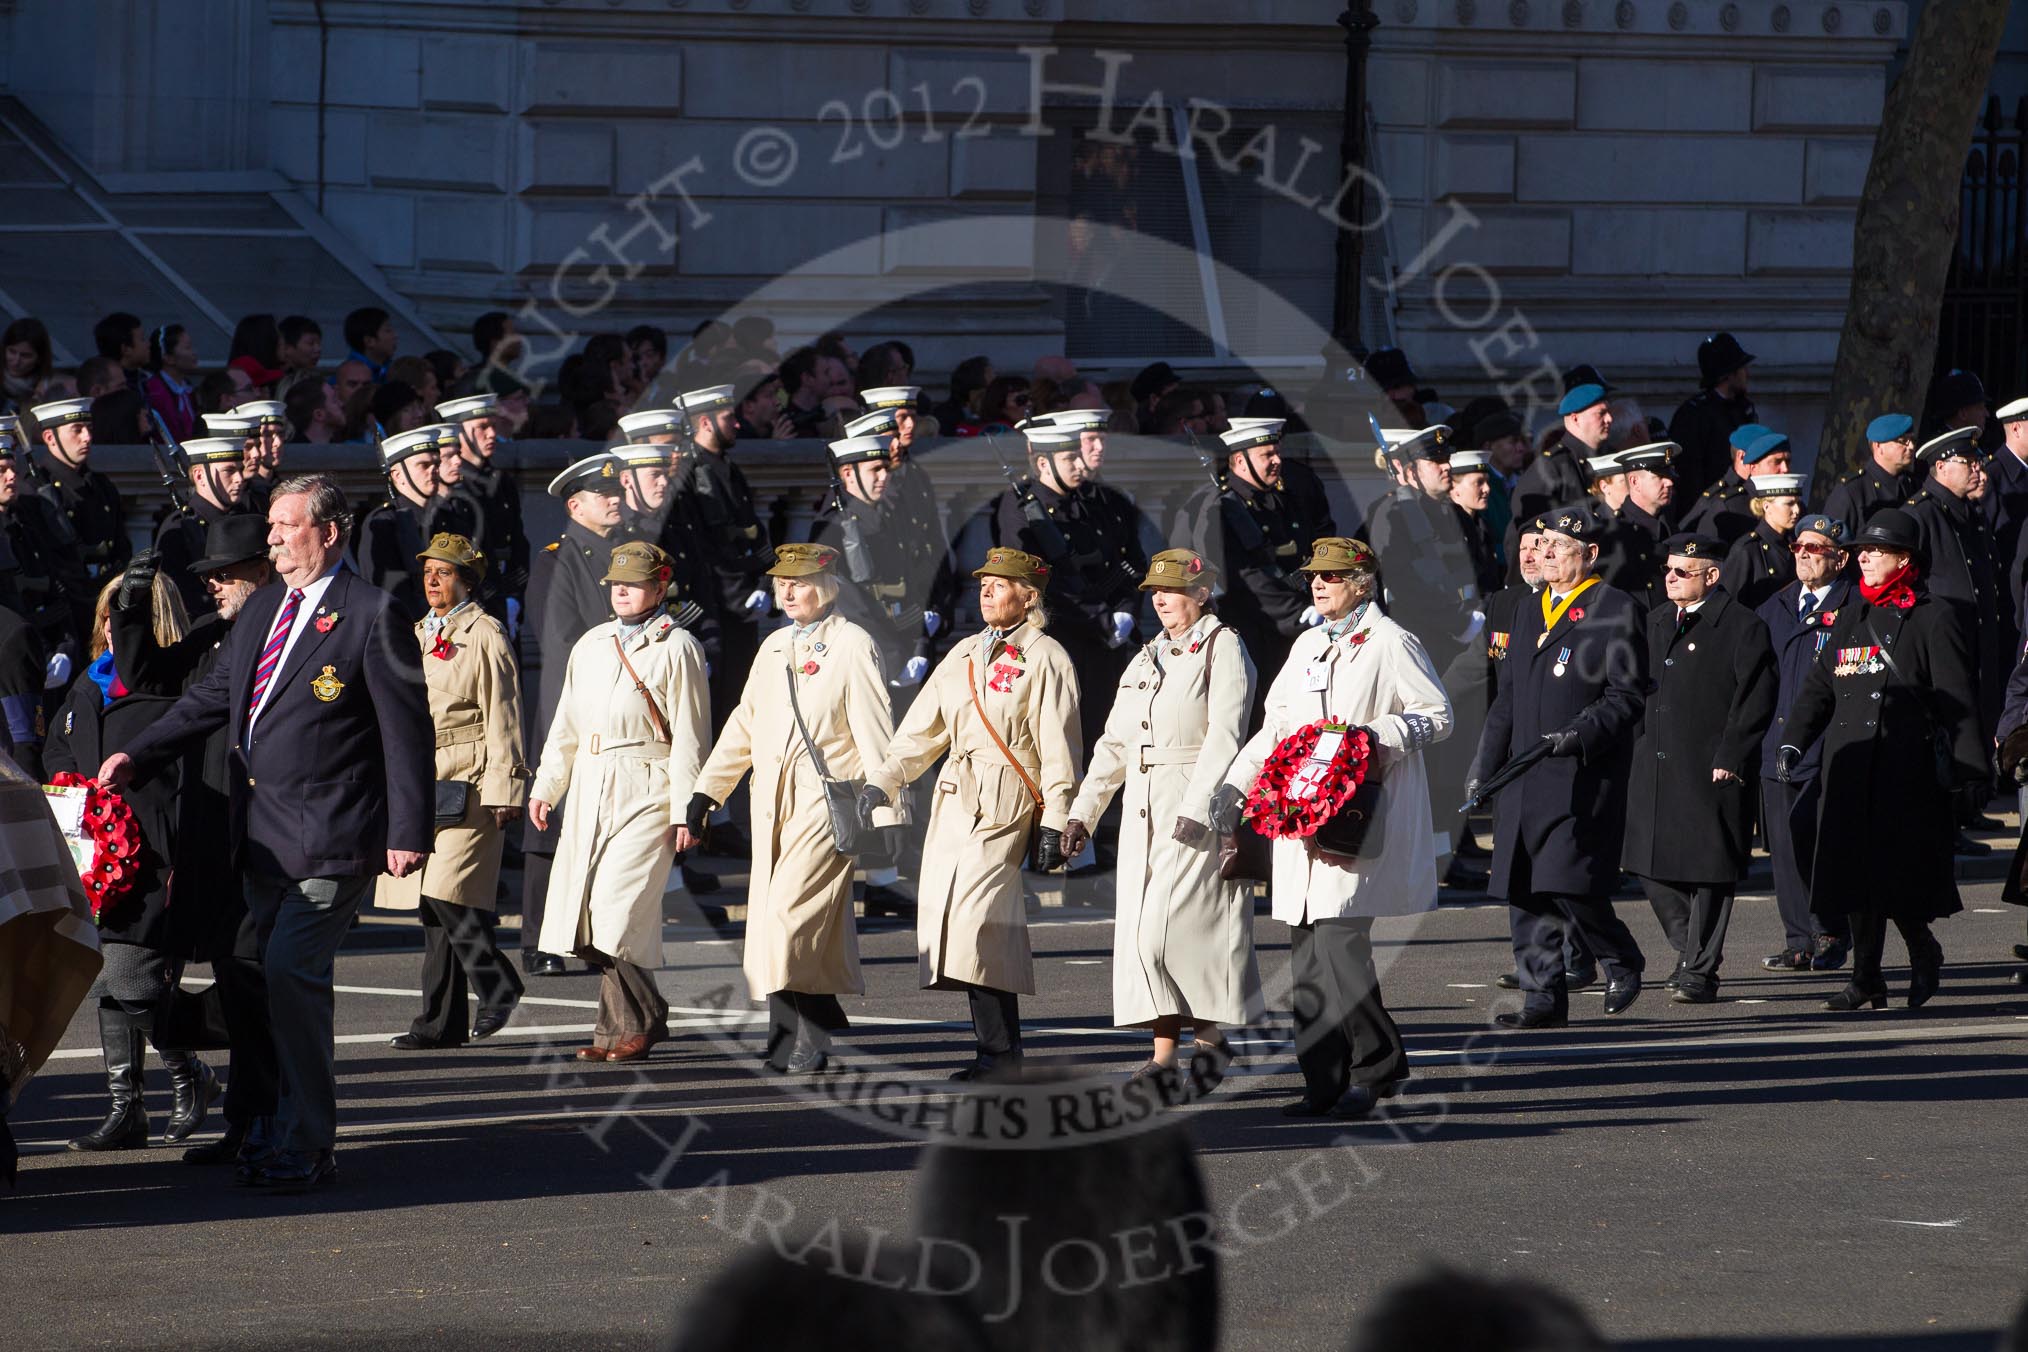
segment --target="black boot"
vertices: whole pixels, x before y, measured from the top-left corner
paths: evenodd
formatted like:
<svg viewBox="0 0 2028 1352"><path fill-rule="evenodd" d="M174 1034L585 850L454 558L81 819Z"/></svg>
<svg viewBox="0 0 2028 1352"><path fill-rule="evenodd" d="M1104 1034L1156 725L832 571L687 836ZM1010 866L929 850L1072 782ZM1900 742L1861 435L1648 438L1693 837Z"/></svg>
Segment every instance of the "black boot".
<svg viewBox="0 0 2028 1352"><path fill-rule="evenodd" d="M143 1099L142 1060L145 1044L142 1029L123 1009L101 1003L99 1014L102 1047L112 1104L106 1120L95 1130L67 1143L70 1150L84 1152L141 1148L149 1146L148 1122Z"/></svg>
<svg viewBox="0 0 2028 1352"><path fill-rule="evenodd" d="M213 1070L192 1052L166 1052L161 1054L169 1072L174 1096L172 1114L165 1129L163 1145L179 1145L202 1127L208 1116L210 1106L222 1093L221 1087Z"/></svg>
<svg viewBox="0 0 2028 1352"><path fill-rule="evenodd" d="M219 1139L188 1148L181 1158L185 1164L205 1166L234 1163L248 1135L247 1124L228 1121L224 1135Z"/></svg>

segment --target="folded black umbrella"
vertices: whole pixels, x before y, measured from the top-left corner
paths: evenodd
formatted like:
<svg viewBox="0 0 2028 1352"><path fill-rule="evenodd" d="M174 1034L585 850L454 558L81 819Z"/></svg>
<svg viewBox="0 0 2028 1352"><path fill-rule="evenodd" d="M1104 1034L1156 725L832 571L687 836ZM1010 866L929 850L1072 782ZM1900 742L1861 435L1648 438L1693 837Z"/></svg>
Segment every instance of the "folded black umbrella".
<svg viewBox="0 0 2028 1352"><path fill-rule="evenodd" d="M1534 745L1513 758L1478 787L1459 810L1460 815L1467 814L1524 774L1529 768L1550 755L1554 744L1553 736L1546 736Z"/></svg>

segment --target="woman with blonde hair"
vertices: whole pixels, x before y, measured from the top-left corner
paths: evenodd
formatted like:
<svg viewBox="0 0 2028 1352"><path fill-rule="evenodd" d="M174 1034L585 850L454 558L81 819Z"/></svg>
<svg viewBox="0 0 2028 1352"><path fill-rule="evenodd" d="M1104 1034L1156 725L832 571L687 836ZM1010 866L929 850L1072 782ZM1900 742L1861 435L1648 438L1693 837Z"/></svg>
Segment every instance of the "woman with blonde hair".
<svg viewBox="0 0 2028 1352"><path fill-rule="evenodd" d="M1018 996L1035 992L1022 882L1024 859L1043 872L1062 868L1063 840L1081 756L1076 675L1064 647L1043 632L1047 619L1040 600L1050 570L1040 558L1016 549L994 546L976 576L985 631L956 643L923 686L859 798L863 816L893 803L903 788L942 760L927 831L917 904L919 975L924 988L966 991L975 1031L976 1058L953 1079L974 1080L1018 1071L1021 1058Z"/></svg>
<svg viewBox="0 0 2028 1352"><path fill-rule="evenodd" d="M1142 582L1165 632L1138 652L1120 679L1104 729L1071 810L1063 848L1074 858L1117 792L1126 791L1119 848L1113 972L1115 1025L1152 1030L1153 1058L1134 1074L1138 1078L1175 1068L1183 1025L1193 1027L1197 1048L1214 1056L1209 1070L1221 1070L1231 1054L1219 1027L1245 1024L1265 1012L1252 939L1252 909L1240 882L1221 879L1219 842L1209 828L1211 800L1245 735L1256 673L1242 641L1210 611L1212 570L1196 552L1180 548L1156 553Z"/></svg>
<svg viewBox="0 0 2028 1352"><path fill-rule="evenodd" d="M1748 509L1754 519L1753 528L1734 542L1721 565L1720 582L1736 600L1754 610L1796 579L1792 533L1804 510L1801 492L1806 476L1798 474L1766 474L1750 481Z"/></svg>
<svg viewBox="0 0 2028 1352"><path fill-rule="evenodd" d="M184 966L206 938L200 926L216 907L196 868L185 878L178 847L214 848L197 827L204 796L200 751L123 793L142 836L133 884L105 902L98 918L104 966L93 987L111 1104L100 1126L68 1144L77 1151L143 1148L151 1143L144 1100L143 1047ZM91 779L103 761L162 715L180 694L184 681L172 656L184 648L190 626L177 591L156 568L156 555L144 554L100 590L95 606L90 649L92 658L54 718L43 756L49 777L68 771ZM162 1144L178 1144L201 1127L221 1089L215 1074L193 1052L157 1049L173 1085L173 1106Z"/></svg>
<svg viewBox="0 0 2028 1352"><path fill-rule="evenodd" d="M695 834L750 771L753 855L743 965L752 998L767 1002L771 1019L765 1062L778 1072L815 1073L826 1065L830 1035L849 1026L837 996L864 993L853 912L854 857L839 851L825 780L858 780L887 757L892 730L886 678L874 640L864 629L836 614L838 550L822 544L780 544L770 574L777 606L791 622L763 640L740 697L696 780L686 820ZM892 825L891 811L873 824Z"/></svg>

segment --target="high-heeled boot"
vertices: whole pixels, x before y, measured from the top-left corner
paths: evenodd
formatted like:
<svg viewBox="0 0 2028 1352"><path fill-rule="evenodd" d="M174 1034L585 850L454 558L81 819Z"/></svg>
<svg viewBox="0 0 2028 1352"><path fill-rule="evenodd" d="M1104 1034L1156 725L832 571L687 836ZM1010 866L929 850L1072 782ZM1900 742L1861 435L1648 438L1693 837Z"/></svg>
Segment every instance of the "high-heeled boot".
<svg viewBox="0 0 2028 1352"><path fill-rule="evenodd" d="M1868 990L1854 984L1849 984L1824 1003L1823 1009L1832 1012L1851 1012L1869 1006L1875 1009L1886 1008L1887 998L1884 990Z"/></svg>
<svg viewBox="0 0 2028 1352"><path fill-rule="evenodd" d="M192 1052L167 1051L159 1053L169 1072L174 1096L172 1112L165 1129L163 1145L179 1145L202 1127L208 1116L210 1106L222 1093L221 1087L213 1070Z"/></svg>
<svg viewBox="0 0 2028 1352"><path fill-rule="evenodd" d="M149 1144L148 1122L143 1099L142 1058L146 1043L140 1025L121 1008L102 1003L99 1012L102 1048L111 1099L110 1113L97 1129L67 1143L70 1150L83 1152L143 1148Z"/></svg>

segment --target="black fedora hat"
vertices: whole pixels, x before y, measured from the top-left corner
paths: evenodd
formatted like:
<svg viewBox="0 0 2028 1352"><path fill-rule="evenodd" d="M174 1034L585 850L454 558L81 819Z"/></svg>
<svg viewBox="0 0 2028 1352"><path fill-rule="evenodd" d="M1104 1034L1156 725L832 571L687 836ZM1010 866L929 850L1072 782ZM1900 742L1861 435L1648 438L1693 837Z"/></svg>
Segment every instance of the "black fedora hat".
<svg viewBox="0 0 2028 1352"><path fill-rule="evenodd" d="M190 572L202 574L240 563L268 557L268 522L264 516L244 512L230 514L211 523L207 530L204 556L189 564Z"/></svg>
<svg viewBox="0 0 2028 1352"><path fill-rule="evenodd" d="M1886 507L1869 518L1849 545L1854 551L1869 546L1881 547L1906 553L1919 559L1924 555L1920 534L1913 518L1903 509Z"/></svg>

